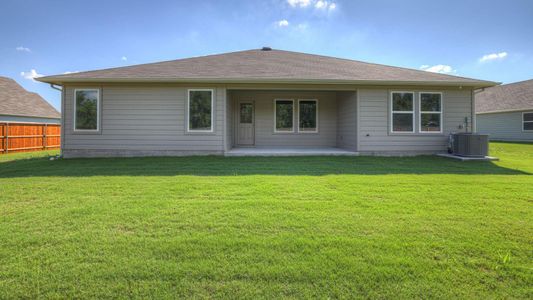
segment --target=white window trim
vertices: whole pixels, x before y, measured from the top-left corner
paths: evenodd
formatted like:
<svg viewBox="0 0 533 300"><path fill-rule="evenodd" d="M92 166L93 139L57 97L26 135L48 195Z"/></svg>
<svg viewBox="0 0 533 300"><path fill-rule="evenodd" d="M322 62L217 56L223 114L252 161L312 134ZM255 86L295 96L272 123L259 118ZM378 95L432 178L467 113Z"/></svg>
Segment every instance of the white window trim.
<svg viewBox="0 0 533 300"><path fill-rule="evenodd" d="M533 111L529 112L522 112L522 122L521 126L522 128L522 132L533 132L533 130L525 130L524 128L524 124L527 123L533 123L533 121L525 121L525 114L533 114Z"/></svg>
<svg viewBox="0 0 533 300"><path fill-rule="evenodd" d="M214 107L214 89L211 89L199 88L197 89L189 89L188 88L187 93L186 124L188 133L213 133L214 131L214 114L215 116ZM211 126L210 130L205 130L191 129L189 120L190 116L190 93L195 91L210 91L211 93Z"/></svg>
<svg viewBox="0 0 533 300"><path fill-rule="evenodd" d="M390 94L390 98L389 102L390 106L390 132L396 134L408 134L415 133L415 115L416 117L415 110L415 105L416 101L415 96L415 92L413 91L391 91ZM412 94L412 99L413 103L412 104L413 110L411 111L394 111L393 108L393 94L396 93L403 93ZM394 113L412 114L412 131L394 131L393 121L393 117Z"/></svg>
<svg viewBox="0 0 533 300"><path fill-rule="evenodd" d="M74 132L83 132L96 133L100 131L100 114L101 106L100 108L101 103L100 98L100 89L98 88L81 88L77 89L74 89L73 106L73 122L73 128ZM96 91L97 93L97 116L96 129L77 129L76 126L76 119L77 111L76 96L78 91Z"/></svg>
<svg viewBox="0 0 533 300"><path fill-rule="evenodd" d="M439 134L443 133L443 104L444 100L442 92L429 92L425 91L423 92L419 92L418 99L418 123L419 127L418 128L418 132L422 134ZM439 112L429 111L421 111L422 94L439 94L440 96L440 110ZM422 117L421 119L422 114L439 114L440 116L440 130L438 131L422 131L421 128L421 123Z"/></svg>
<svg viewBox="0 0 533 300"><path fill-rule="evenodd" d="M296 111L294 103L295 102L294 99L283 99L279 98L281 99L274 99L274 133L294 133L295 131L295 115ZM292 103L293 108L292 123L292 127L291 131L287 131L281 130L282 131L277 130L277 108L276 103L279 101L291 101Z"/></svg>
<svg viewBox="0 0 533 300"><path fill-rule="evenodd" d="M318 99L298 99L298 111L297 116L298 132L301 133L305 134L310 133L318 133L319 127L319 118L318 120L319 114L319 103ZM313 131L301 131L300 124L299 125L300 117L300 102L302 101L314 101L316 105L316 129Z"/></svg>

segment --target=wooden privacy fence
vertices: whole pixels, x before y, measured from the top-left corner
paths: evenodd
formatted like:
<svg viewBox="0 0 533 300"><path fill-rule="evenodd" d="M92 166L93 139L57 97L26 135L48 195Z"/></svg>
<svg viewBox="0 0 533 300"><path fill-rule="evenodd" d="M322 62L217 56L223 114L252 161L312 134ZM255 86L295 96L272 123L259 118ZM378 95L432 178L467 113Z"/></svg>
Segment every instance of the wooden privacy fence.
<svg viewBox="0 0 533 300"><path fill-rule="evenodd" d="M43 150L58 149L60 148L60 124L24 123L4 123L0 122L0 154L4 154L16 152L23 152Z"/></svg>

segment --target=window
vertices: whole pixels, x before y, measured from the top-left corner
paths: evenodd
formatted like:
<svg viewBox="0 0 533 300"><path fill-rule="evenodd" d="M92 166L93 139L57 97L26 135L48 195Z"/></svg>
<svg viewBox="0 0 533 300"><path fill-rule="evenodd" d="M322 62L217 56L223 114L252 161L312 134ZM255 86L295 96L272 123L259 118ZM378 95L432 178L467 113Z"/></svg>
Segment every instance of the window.
<svg viewBox="0 0 533 300"><path fill-rule="evenodd" d="M99 131L99 89L75 89L74 110L74 131Z"/></svg>
<svg viewBox="0 0 533 300"><path fill-rule="evenodd" d="M523 131L533 131L533 112L527 112L529 113L524 113L522 114L523 120Z"/></svg>
<svg viewBox="0 0 533 300"><path fill-rule="evenodd" d="M238 121L242 124L253 124L253 104L251 103L240 103L240 121Z"/></svg>
<svg viewBox="0 0 533 300"><path fill-rule="evenodd" d="M414 132L414 92L391 92L391 132L396 133L410 133Z"/></svg>
<svg viewBox="0 0 533 300"><path fill-rule="evenodd" d="M314 133L318 132L317 119L318 121L318 109L317 100L298 100L299 122L299 132L308 133Z"/></svg>
<svg viewBox="0 0 533 300"><path fill-rule="evenodd" d="M294 132L294 127L293 123L294 117L294 100L290 99L289 100L281 99L275 99L275 132Z"/></svg>
<svg viewBox="0 0 533 300"><path fill-rule="evenodd" d="M213 132L213 90L201 89L197 89L195 90L188 90L188 132Z"/></svg>
<svg viewBox="0 0 533 300"><path fill-rule="evenodd" d="M419 127L419 131L422 133L442 133L442 93L434 93L424 92L420 93L419 108L420 112Z"/></svg>

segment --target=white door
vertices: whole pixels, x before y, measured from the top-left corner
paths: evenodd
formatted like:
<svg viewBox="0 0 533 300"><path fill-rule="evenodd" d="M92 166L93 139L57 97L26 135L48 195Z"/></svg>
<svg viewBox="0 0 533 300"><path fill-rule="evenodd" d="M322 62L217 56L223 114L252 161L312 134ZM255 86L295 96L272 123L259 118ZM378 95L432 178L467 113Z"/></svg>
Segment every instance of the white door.
<svg viewBox="0 0 533 300"><path fill-rule="evenodd" d="M240 102L238 109L239 109L238 114L238 124L237 145L245 145L249 146L254 145L254 131L255 133L254 126L255 121L254 114L254 106L253 102Z"/></svg>

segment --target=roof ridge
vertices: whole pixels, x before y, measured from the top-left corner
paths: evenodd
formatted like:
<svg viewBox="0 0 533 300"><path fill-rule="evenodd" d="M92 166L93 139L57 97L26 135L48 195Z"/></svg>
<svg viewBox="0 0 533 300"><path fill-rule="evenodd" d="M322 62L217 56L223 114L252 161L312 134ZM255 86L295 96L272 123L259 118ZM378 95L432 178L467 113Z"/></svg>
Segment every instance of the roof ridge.
<svg viewBox="0 0 533 300"><path fill-rule="evenodd" d="M0 75L0 80L2 79L13 82L17 83L18 86L18 83L13 78L6 76L4 76Z"/></svg>
<svg viewBox="0 0 533 300"><path fill-rule="evenodd" d="M14 89L18 89L16 90L22 91L26 93L30 93L29 91L20 84L14 79L10 77L4 76L0 76L0 80L5 80L5 82L8 82L9 86L9 88Z"/></svg>

